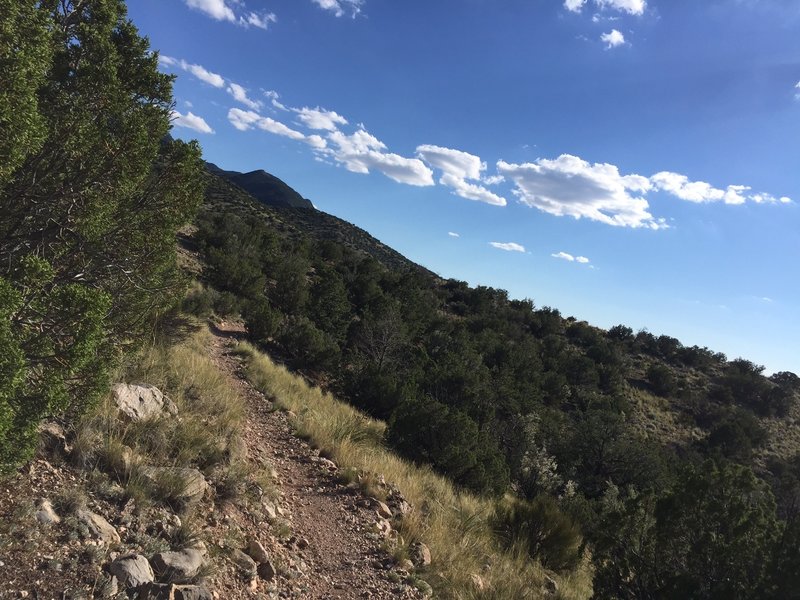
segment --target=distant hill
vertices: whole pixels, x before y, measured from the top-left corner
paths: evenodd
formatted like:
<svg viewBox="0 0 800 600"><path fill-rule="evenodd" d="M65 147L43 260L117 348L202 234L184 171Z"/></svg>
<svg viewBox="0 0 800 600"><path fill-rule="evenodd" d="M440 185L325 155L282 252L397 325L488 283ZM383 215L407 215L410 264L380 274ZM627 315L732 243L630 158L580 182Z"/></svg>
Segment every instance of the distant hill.
<svg viewBox="0 0 800 600"><path fill-rule="evenodd" d="M432 272L412 261L374 237L364 230L344 220L314 208L312 204L284 182L263 170L244 174L233 171L225 171L210 163L205 163L209 174L206 196L207 204L215 211L230 210L259 215L285 234L295 238L308 236L318 241L333 241L375 259L389 269L402 271L410 269L434 276Z"/></svg>
<svg viewBox="0 0 800 600"><path fill-rule="evenodd" d="M275 207L313 209L313 205L310 200L303 198L299 193L277 177L263 170L258 170L246 173L224 170L211 163L206 162L206 167L208 171L226 179L243 189L260 202L266 205Z"/></svg>

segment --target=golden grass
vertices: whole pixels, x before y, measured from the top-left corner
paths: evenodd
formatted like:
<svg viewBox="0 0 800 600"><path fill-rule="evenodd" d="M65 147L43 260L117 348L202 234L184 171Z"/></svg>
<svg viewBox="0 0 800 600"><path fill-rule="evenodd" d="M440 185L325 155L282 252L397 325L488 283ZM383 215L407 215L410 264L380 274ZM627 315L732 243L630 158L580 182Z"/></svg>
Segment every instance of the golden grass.
<svg viewBox="0 0 800 600"><path fill-rule="evenodd" d="M403 556L412 542L421 541L430 547L433 563L421 576L434 587L438 597L462 600L541 598L583 599L591 596L591 570L587 559L570 575L558 575L546 572L539 564L520 554L501 550L490 528L489 517L493 509L493 501L455 489L451 483L428 468L414 465L400 458L382 444L385 424L370 418L277 365L249 344L241 342L236 350L247 360L247 374L252 384L276 402L283 409L294 413L293 424L297 432L334 459L343 471L356 470L367 475L382 474L388 482L394 483L416 509L396 526L403 541L394 552ZM547 575L556 580L559 590L557 596L547 596L542 589ZM487 584L482 591L476 587L473 575L478 575Z"/></svg>

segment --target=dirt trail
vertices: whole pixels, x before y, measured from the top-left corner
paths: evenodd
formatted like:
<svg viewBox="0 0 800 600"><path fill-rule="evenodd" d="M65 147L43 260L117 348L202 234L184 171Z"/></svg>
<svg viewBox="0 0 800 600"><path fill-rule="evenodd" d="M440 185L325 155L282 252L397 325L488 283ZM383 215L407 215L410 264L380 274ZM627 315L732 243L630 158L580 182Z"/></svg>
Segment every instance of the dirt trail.
<svg viewBox="0 0 800 600"><path fill-rule="evenodd" d="M249 460L259 463L269 462L278 474L282 496L279 505L288 512L294 542L283 542L302 558L302 576L292 583L293 596L309 599L392 598L421 598L418 590L389 580L391 562L373 528L378 516L368 499L340 484L319 460L318 453L292 434L285 414L274 410L271 403L245 380L241 363L230 351L239 332L235 327L224 324L211 330L215 337L209 351L213 359L246 401L248 413L244 435ZM281 590L282 597L288 590Z"/></svg>

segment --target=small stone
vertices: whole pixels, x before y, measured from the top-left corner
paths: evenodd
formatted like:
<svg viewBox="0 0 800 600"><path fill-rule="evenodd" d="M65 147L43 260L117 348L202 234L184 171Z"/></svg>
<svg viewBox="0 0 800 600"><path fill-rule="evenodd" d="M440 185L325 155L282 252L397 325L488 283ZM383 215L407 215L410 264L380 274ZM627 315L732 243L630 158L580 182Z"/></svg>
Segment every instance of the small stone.
<svg viewBox="0 0 800 600"><path fill-rule="evenodd" d="M154 574L150 564L145 556L132 554L121 557L113 561L109 568L110 573L118 579L120 584L127 588L135 588L154 581Z"/></svg>
<svg viewBox="0 0 800 600"><path fill-rule="evenodd" d="M414 571L414 564L411 560L407 559L402 559L398 564L398 568L405 571L410 572Z"/></svg>
<svg viewBox="0 0 800 600"><path fill-rule="evenodd" d="M257 573L260 578L265 581L271 581L275 578L276 572L274 567L270 561L266 561L258 565Z"/></svg>
<svg viewBox="0 0 800 600"><path fill-rule="evenodd" d="M179 551L166 552L157 554L152 557L150 562L159 580L166 583L178 583L187 582L197 575L204 563L205 557L204 552L195 548L186 548Z"/></svg>
<svg viewBox="0 0 800 600"><path fill-rule="evenodd" d="M425 544L418 542L412 546L412 560L417 567L426 567L430 565L432 561L430 550Z"/></svg>
<svg viewBox="0 0 800 600"><path fill-rule="evenodd" d="M54 510L51 502L47 499L41 499L38 505L38 509L35 515L37 521L43 525L47 525L59 523L61 520Z"/></svg>
<svg viewBox="0 0 800 600"><path fill-rule="evenodd" d="M116 596L119 592L119 586L117 577L112 575L102 586L99 591L101 597L106 598L112 598Z"/></svg>
<svg viewBox="0 0 800 600"><path fill-rule="evenodd" d="M115 528L103 517L86 509L81 509L76 512L77 519L86 525L92 535L93 535L103 542L109 544L120 543L121 539Z"/></svg>
<svg viewBox="0 0 800 600"><path fill-rule="evenodd" d="M377 500L377 512L379 516L385 519L392 519L392 513L388 506L383 502Z"/></svg>
<svg viewBox="0 0 800 600"><path fill-rule="evenodd" d="M234 564L243 574L249 578L254 577L257 571L257 564L252 558L243 552L237 549L233 549L230 554L230 559Z"/></svg>
<svg viewBox="0 0 800 600"><path fill-rule="evenodd" d="M256 563L264 563L269 560L269 556L263 545L258 540L252 539L249 542L245 551Z"/></svg>
<svg viewBox="0 0 800 600"><path fill-rule="evenodd" d="M297 547L302 550L307 548L309 545L309 541L305 538L299 538L296 543Z"/></svg>
<svg viewBox="0 0 800 600"><path fill-rule="evenodd" d="M476 590L480 591L484 590L486 586L485 582L481 576L477 574L471 574L472 583Z"/></svg>
<svg viewBox="0 0 800 600"><path fill-rule="evenodd" d="M558 591L558 586L557 582L553 578L549 576L545 576L544 588L547 593L551 595L555 595Z"/></svg>

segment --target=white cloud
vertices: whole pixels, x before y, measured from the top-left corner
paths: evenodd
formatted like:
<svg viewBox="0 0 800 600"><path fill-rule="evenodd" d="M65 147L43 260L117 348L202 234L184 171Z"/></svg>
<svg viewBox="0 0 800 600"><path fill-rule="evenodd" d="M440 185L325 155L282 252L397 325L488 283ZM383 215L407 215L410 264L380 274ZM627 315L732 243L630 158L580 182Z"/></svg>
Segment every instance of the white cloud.
<svg viewBox="0 0 800 600"><path fill-rule="evenodd" d="M179 127L188 128L201 133L213 134L214 130L209 126L203 118L194 114L190 111L185 115L175 110L174 110L169 114L173 124Z"/></svg>
<svg viewBox="0 0 800 600"><path fill-rule="evenodd" d="M482 186L472 183L466 180L480 180L482 172L486 170L486 164L477 156L458 150L431 145L422 145L416 148L417 155L429 165L442 171L442 175L438 181L443 185L452 188L455 194L466 199L479 201L498 206L504 206L508 203L505 199Z"/></svg>
<svg viewBox="0 0 800 600"><path fill-rule="evenodd" d="M434 184L432 171L420 160L416 158L408 158L392 153L386 152L386 145L361 127L355 133L348 135L338 130L333 131L328 134L328 148L321 152L343 165L349 171L368 175L371 169L375 169L396 182L417 186L430 186Z"/></svg>
<svg viewBox="0 0 800 600"><path fill-rule="evenodd" d="M722 201L726 204L735 205L745 204L748 200L759 204L791 203L790 199L786 197L777 198L771 194L762 192L756 193L748 193L753 188L743 185L729 185L724 189L717 188L708 183L700 181L690 181L686 175L665 171L653 175L650 179L654 189L668 193L682 200L698 203L705 203Z"/></svg>
<svg viewBox="0 0 800 600"><path fill-rule="evenodd" d="M250 111L246 111L236 108L229 109L228 116L229 121L238 131L246 131L251 129L262 117L257 113Z"/></svg>
<svg viewBox="0 0 800 600"><path fill-rule="evenodd" d="M337 130L337 125L347 125L348 121L343 117L334 111L330 111L319 107L313 108L304 107L297 109L290 109L298 114L298 118L308 129L331 131Z"/></svg>
<svg viewBox="0 0 800 600"><path fill-rule="evenodd" d="M229 109L228 118L230 123L237 129L241 131L247 131L253 129L254 127L266 132L299 141L305 141L314 147L317 143L317 139L313 140L306 136L302 133L293 129L282 123L268 117L264 117L253 111L246 111L236 108Z"/></svg>
<svg viewBox="0 0 800 600"><path fill-rule="evenodd" d="M605 9L614 10L627 13L633 15L642 15L646 8L646 0L593 0L595 5L601 9ZM564 6L567 10L578 13L581 12L582 8L587 4L588 0L564 0Z"/></svg>
<svg viewBox="0 0 800 600"><path fill-rule="evenodd" d="M323 149L327 147L327 141L319 135L311 135L306 137L306 142L311 146L316 149Z"/></svg>
<svg viewBox="0 0 800 600"><path fill-rule="evenodd" d="M235 100L243 104L253 110L259 110L263 104L259 101L254 101L247 96L247 90L242 86L232 82L230 82L226 90Z"/></svg>
<svg viewBox="0 0 800 600"><path fill-rule="evenodd" d="M600 38L602 42L606 44L606 49L610 49L626 44L625 39L623 34L619 31L613 28L611 32L602 34Z"/></svg>
<svg viewBox="0 0 800 600"><path fill-rule="evenodd" d="M650 179L637 175L621 175L616 166L604 163L591 164L575 156L564 154L553 160L539 159L533 163L511 164L501 160L497 163L498 171L513 181L516 186L515 193L522 203L555 216L571 216L577 219L586 218L610 225L626 227L647 227L653 229L661 229L667 227L664 219L657 219L649 211L649 205L646 199L640 195L651 189Z"/></svg>
<svg viewBox="0 0 800 600"><path fill-rule="evenodd" d="M306 136L302 133L292 129L284 124L268 117L263 117L257 121L256 126L260 129L264 131L295 140L302 141L306 141Z"/></svg>
<svg viewBox="0 0 800 600"><path fill-rule="evenodd" d="M568 10L574 12L580 12L585 4L586 4L587 0L564 0L564 7Z"/></svg>
<svg viewBox="0 0 800 600"><path fill-rule="evenodd" d="M560 251L561 252L551 254L552 257L570 262L576 262L582 264L589 264L590 260L586 257L582 256L575 256L566 252Z"/></svg>
<svg viewBox="0 0 800 600"><path fill-rule="evenodd" d="M798 83L794 86L795 92L795 99L799 101L800 101L800 81L798 81Z"/></svg>
<svg viewBox="0 0 800 600"><path fill-rule="evenodd" d="M333 12L336 17L343 17L348 11L354 19L361 12L361 9L365 2L365 0L311 0L321 8Z"/></svg>
<svg viewBox="0 0 800 600"><path fill-rule="evenodd" d="M582 264L586 264L590 263L590 261L587 257L581 256L577 256L576 258L575 256L575 261Z"/></svg>
<svg viewBox="0 0 800 600"><path fill-rule="evenodd" d="M279 100L280 97L278 93L272 90L264 90L263 92L266 97L270 99L271 103L274 107L284 111L290 110L283 104Z"/></svg>
<svg viewBox="0 0 800 600"><path fill-rule="evenodd" d="M623 12L633 15L642 15L646 8L646 0L595 0L595 3L602 9L606 8Z"/></svg>
<svg viewBox="0 0 800 600"><path fill-rule="evenodd" d="M192 74L197 78L217 88L222 88L225 84L224 78L220 75L209 71L200 65L196 64L192 64L182 59L177 59L160 54L159 59L160 64L169 67L177 67Z"/></svg>
<svg viewBox="0 0 800 600"><path fill-rule="evenodd" d="M494 247L505 251L514 252L518 252L523 253L526 251L524 247L518 243L510 242L505 243L501 242L490 242L489 244Z"/></svg>
<svg viewBox="0 0 800 600"><path fill-rule="evenodd" d="M460 234L450 231L452 232L448 232L448 236L455 238L459 238L460 236Z"/></svg>
<svg viewBox="0 0 800 600"><path fill-rule="evenodd" d="M276 22L277 18L274 13L246 11L243 0L185 0L186 5L203 13L218 21L226 21L246 28L251 26L267 30L270 23ZM233 5L244 10L239 14L234 10Z"/></svg>

